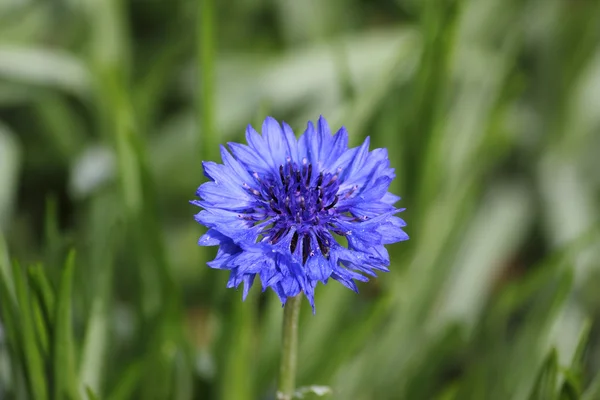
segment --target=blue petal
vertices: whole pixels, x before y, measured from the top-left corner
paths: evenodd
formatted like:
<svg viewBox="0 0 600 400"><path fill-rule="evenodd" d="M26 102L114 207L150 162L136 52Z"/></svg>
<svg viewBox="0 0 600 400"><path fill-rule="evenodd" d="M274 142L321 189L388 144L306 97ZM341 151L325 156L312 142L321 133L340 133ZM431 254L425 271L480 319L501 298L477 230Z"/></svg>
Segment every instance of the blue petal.
<svg viewBox="0 0 600 400"><path fill-rule="evenodd" d="M368 156L369 150L370 139L368 136L363 143L354 154L348 166L346 166L340 177L344 183L350 179L355 180L357 176L359 176L365 171L361 171L364 163Z"/></svg>
<svg viewBox="0 0 600 400"><path fill-rule="evenodd" d="M321 162L321 169L325 161L328 157L330 150L332 138L330 130L327 122L323 116L320 116L317 125L316 133L317 149L317 159L320 164Z"/></svg>
<svg viewBox="0 0 600 400"><path fill-rule="evenodd" d="M339 186L341 191L347 190L354 186L362 187L380 177L388 177L391 181L395 176L393 168L389 168L389 160L387 157L387 150L383 149L376 149L363 156L360 155L361 151L360 148L351 164L344 172L342 176L343 183Z"/></svg>
<svg viewBox="0 0 600 400"><path fill-rule="evenodd" d="M307 275L310 280L321 281L325 281L330 276L332 272L331 265L328 260L319 254L315 254L314 256L310 256L307 261L306 266L307 271Z"/></svg>
<svg viewBox="0 0 600 400"><path fill-rule="evenodd" d="M348 134L345 127L341 127L338 131L334 136L328 149L328 154L325 155L325 159L323 164L323 168L330 171L333 166L348 149Z"/></svg>
<svg viewBox="0 0 600 400"><path fill-rule="evenodd" d="M224 235L230 238L235 242L255 242L258 235L263 225L249 226L243 219L239 218L237 214L232 212L215 208L208 210L204 210L195 215L195 220L208 227L216 229Z"/></svg>
<svg viewBox="0 0 600 400"><path fill-rule="evenodd" d="M395 195L389 192L388 192L382 197L381 201L388 204L392 205L396 203L397 201L401 200L401 197Z"/></svg>
<svg viewBox="0 0 600 400"><path fill-rule="evenodd" d="M407 240L410 238L401 228L406 225L403 220L397 217L390 217L390 219L387 223L383 224L377 228L377 232L381 235L383 244L389 244Z"/></svg>
<svg viewBox="0 0 600 400"><path fill-rule="evenodd" d="M336 258L331 258L331 262L323 256L319 246L317 238L315 234L311 232L311 254L308 258L305 265L306 273L309 280L319 281L323 282L328 279L332 272L332 263L334 266L337 262ZM333 237L329 237L330 242L334 240ZM328 233L327 236L331 236Z"/></svg>
<svg viewBox="0 0 600 400"><path fill-rule="evenodd" d="M233 265L231 265L230 261L241 252L241 249L230 240L222 243L218 250L217 255L214 260L207 262L207 264L210 268L219 269L233 269Z"/></svg>
<svg viewBox="0 0 600 400"><path fill-rule="evenodd" d="M243 275L238 273L237 269L232 269L226 286L228 288L237 288L239 285L243 280Z"/></svg>
<svg viewBox="0 0 600 400"><path fill-rule="evenodd" d="M358 293L358 288L356 284L353 279L348 279L345 277L335 272L331 274L331 278L341 283L346 287L354 291L354 292Z"/></svg>
<svg viewBox="0 0 600 400"><path fill-rule="evenodd" d="M298 144L292 129L289 125L284 122L282 124L284 135L284 139L286 147L286 154L290 157L292 161L296 163L300 161L298 154Z"/></svg>
<svg viewBox="0 0 600 400"><path fill-rule="evenodd" d="M314 293L316 285L316 282L312 282L307 285L307 287L304 292L306 298L311 306L313 313L313 315L316 314L315 304L314 299Z"/></svg>
<svg viewBox="0 0 600 400"><path fill-rule="evenodd" d="M369 218L373 218L384 213L392 212L395 208L391 205L385 203L381 201L372 201L370 202L357 202L351 206L349 210L352 214L360 216L365 216Z"/></svg>
<svg viewBox="0 0 600 400"><path fill-rule="evenodd" d="M367 204L380 200L384 195L387 191L390 185L392 178L385 176L380 176L369 181L361 188L356 196L347 200L348 203L352 203L354 204L358 203ZM344 204L341 201L340 204Z"/></svg>
<svg viewBox="0 0 600 400"><path fill-rule="evenodd" d="M259 157L262 158L265 163L272 168L274 167L274 163L265 138L260 135L251 125L248 125L246 131L246 139L248 144L250 148L254 150Z"/></svg>
<svg viewBox="0 0 600 400"><path fill-rule="evenodd" d="M198 242L198 245L203 246L213 246L221 244L224 241L228 239L218 231L214 229L210 229L202 236L201 236Z"/></svg>
<svg viewBox="0 0 600 400"><path fill-rule="evenodd" d="M355 157L360 148L353 148L346 150L335 160L326 168L324 172L335 173L339 170L341 171L345 170Z"/></svg>
<svg viewBox="0 0 600 400"><path fill-rule="evenodd" d="M272 290L277 294L282 304L282 308L285 304L288 297L284 288L281 282L279 282L272 286L271 285Z"/></svg>
<svg viewBox="0 0 600 400"><path fill-rule="evenodd" d="M284 276L282 280L278 283L283 289L283 291L287 297L291 297L295 296L299 294L301 289L300 285L298 281L295 277L291 276Z"/></svg>
<svg viewBox="0 0 600 400"><path fill-rule="evenodd" d="M254 181L253 177L249 174L247 169L242 166L229 152L225 147L221 145L220 147L222 162L223 160L224 165L228 167L235 176L238 183L243 186L244 183L248 184L250 187L254 187Z"/></svg>
<svg viewBox="0 0 600 400"><path fill-rule="evenodd" d="M237 143L229 142L228 145L236 159L247 168L250 172L257 172L263 174L267 174L272 172L272 168L263 158L259 156L255 150L248 146L242 145Z"/></svg>
<svg viewBox="0 0 600 400"><path fill-rule="evenodd" d="M306 158L307 162L317 166L318 158L318 144L314 127L312 121L307 122L307 128L298 141L299 157L303 159Z"/></svg>
<svg viewBox="0 0 600 400"><path fill-rule="evenodd" d="M232 191L223 185L220 185L213 182L206 182L198 188L197 195L207 202L212 204L213 207L232 210L244 210L250 208L254 205L255 199L247 193L243 193L239 191Z"/></svg>
<svg viewBox="0 0 600 400"><path fill-rule="evenodd" d="M244 275L243 280L244 285L243 292L243 301L245 301L247 297L249 291L254 281L256 274L246 274L248 275Z"/></svg>
<svg viewBox="0 0 600 400"><path fill-rule="evenodd" d="M259 274L262 286L262 290L265 291L269 287L271 287L275 285L281 280L283 276L280 272L276 270L274 266L272 267L267 266L261 270Z"/></svg>
<svg viewBox="0 0 600 400"><path fill-rule="evenodd" d="M262 128L262 133L263 137L266 141L270 155L274 163L274 167L285 164L286 160L286 144L284 141L284 133L281 127L277 121L271 117L267 117L263 123Z"/></svg>

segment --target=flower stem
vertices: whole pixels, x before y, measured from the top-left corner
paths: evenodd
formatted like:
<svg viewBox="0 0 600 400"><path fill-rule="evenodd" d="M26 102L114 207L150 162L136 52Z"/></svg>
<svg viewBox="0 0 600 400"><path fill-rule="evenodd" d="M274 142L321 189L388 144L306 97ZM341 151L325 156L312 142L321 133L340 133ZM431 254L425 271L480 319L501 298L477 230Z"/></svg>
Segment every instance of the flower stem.
<svg viewBox="0 0 600 400"><path fill-rule="evenodd" d="M301 300L301 294L294 297L289 297L286 302L284 309L284 314L282 330L282 349L278 388L277 396L278 400L291 400L295 389L296 364L297 358L298 332L298 323Z"/></svg>

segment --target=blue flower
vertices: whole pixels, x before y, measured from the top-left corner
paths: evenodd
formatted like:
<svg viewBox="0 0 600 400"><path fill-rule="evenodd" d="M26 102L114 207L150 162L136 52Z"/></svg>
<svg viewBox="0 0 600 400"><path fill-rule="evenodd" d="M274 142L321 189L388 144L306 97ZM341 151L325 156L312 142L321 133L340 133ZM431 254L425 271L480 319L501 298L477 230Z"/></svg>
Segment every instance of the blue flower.
<svg viewBox="0 0 600 400"><path fill-rule="evenodd" d="M332 137L326 119L320 117L316 127L310 121L303 135L298 140L287 123L280 124L268 116L262 125L262 137L249 125L246 131L247 145L228 143L231 153L221 145L222 164L203 162L204 172L210 181L201 185L195 194L201 199L190 202L204 209L194 216L197 221L209 228L197 243L202 246L219 246L216 258L208 263L209 267L231 271L227 287L237 287L244 282L244 299L258 274L264 290L271 287L284 305L287 298L303 292L314 309L314 292L317 282L327 283L330 278L357 292L356 281L369 281L363 274L375 276L375 271L388 271L389 255L384 245L409 239L403 229L405 222L394 214L404 210L393 207L400 198L387 191L395 173L390 166L386 149L369 150L369 138L359 147L348 149L348 134L344 126Z"/></svg>

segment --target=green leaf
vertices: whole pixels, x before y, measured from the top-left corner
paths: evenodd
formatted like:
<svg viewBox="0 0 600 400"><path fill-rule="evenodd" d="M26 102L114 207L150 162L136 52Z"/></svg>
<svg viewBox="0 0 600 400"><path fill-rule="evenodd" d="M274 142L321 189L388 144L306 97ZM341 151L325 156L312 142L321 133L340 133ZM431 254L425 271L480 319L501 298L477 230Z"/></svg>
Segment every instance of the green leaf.
<svg viewBox="0 0 600 400"><path fill-rule="evenodd" d="M112 392L105 398L108 400L126 400L132 398L136 388L144 373L144 361L138 361L130 364L121 375L121 378L115 386Z"/></svg>
<svg viewBox="0 0 600 400"><path fill-rule="evenodd" d="M95 394L90 388L86 386L85 391L86 391L87 399L90 400L99 400L99 399Z"/></svg>
<svg viewBox="0 0 600 400"><path fill-rule="evenodd" d="M41 400L46 400L48 397L48 391L43 361L38 343L35 336L35 328L30 299L24 275L18 263L13 261L13 275L19 307L20 327L19 334L22 341L22 349L24 353L28 378L30 385L30 392L33 398Z"/></svg>
<svg viewBox="0 0 600 400"><path fill-rule="evenodd" d="M85 337L82 349L81 362L79 370L79 375L80 383L97 393L101 394L100 387L102 376L105 355L108 344L108 327L110 326L109 309L110 297L112 293L112 275L113 265L112 261L108 261L99 272L97 280L97 285L86 329Z"/></svg>
<svg viewBox="0 0 600 400"><path fill-rule="evenodd" d="M49 326L54 322L55 303L55 293L45 273L43 265L39 264L29 268L28 271L30 282L32 288L39 300L46 322Z"/></svg>
<svg viewBox="0 0 600 400"><path fill-rule="evenodd" d="M0 279L4 279L3 280L6 286L7 295L13 303L17 301L16 296L15 285L11 267L8 252L1 229L0 231Z"/></svg>
<svg viewBox="0 0 600 400"><path fill-rule="evenodd" d="M538 376L536 384L530 397L530 400L550 400L556 398L556 389L558 373L558 357L556 349L552 349L542 367Z"/></svg>
<svg viewBox="0 0 600 400"><path fill-rule="evenodd" d="M581 400L596 400L600 398L600 372L598 372L590 384L581 397Z"/></svg>
<svg viewBox="0 0 600 400"><path fill-rule="evenodd" d="M565 381L562 385L560 390L559 397L560 400L579 400L581 397L581 392L579 388L579 384L578 379L575 379L575 377L567 371Z"/></svg>
<svg viewBox="0 0 600 400"><path fill-rule="evenodd" d="M36 335L40 348L41 353L43 358L46 359L49 355L49 327L46 323L40 303L39 299L33 296L31 299L33 321L36 329L35 330Z"/></svg>
<svg viewBox="0 0 600 400"><path fill-rule="evenodd" d="M55 314L54 348L53 349L54 358L53 362L54 384L54 400L69 398L75 399L79 398L75 378L72 326L72 288L73 282L75 253L72 249L67 257L63 271L59 288Z"/></svg>
<svg viewBox="0 0 600 400"><path fill-rule="evenodd" d="M235 298L225 321L225 331L229 333L222 338L227 343L221 348L225 349L221 354L223 362L220 377L220 396L225 399L254 399L253 390L255 371L251 366L255 357L253 342L255 328L253 318L256 308L256 293L251 293L244 303Z"/></svg>

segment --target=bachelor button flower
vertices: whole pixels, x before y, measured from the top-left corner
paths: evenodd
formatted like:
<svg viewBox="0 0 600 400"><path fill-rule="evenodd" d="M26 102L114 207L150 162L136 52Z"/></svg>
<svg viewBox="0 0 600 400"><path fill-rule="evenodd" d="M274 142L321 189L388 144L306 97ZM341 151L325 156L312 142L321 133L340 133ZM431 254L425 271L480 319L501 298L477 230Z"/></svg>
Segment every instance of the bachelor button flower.
<svg viewBox="0 0 600 400"><path fill-rule="evenodd" d="M285 123L281 125L269 116L263 123L261 136L249 125L246 131L247 145L229 143L231 154L221 145L222 164L203 162L204 172L210 181L201 185L195 194L201 199L190 202L204 209L195 216L196 220L210 229L198 240L201 246L219 246L216 258L207 264L213 268L229 270L230 276L227 287L237 287L244 282L244 300L255 278L259 276L263 289L273 288L284 305L287 298L303 292L314 309L314 290L317 283L332 279L357 292L355 281L368 281L363 274L375 276L375 271L388 271L389 256L384 245L408 239L408 235L402 230L405 221L393 215L403 210L393 206L400 198L387 191L395 173L390 167L386 148L369 151L369 138L358 148L348 148L348 134L343 126L333 137L325 119L321 116L316 127L310 121L303 135L297 140L291 128Z"/></svg>

